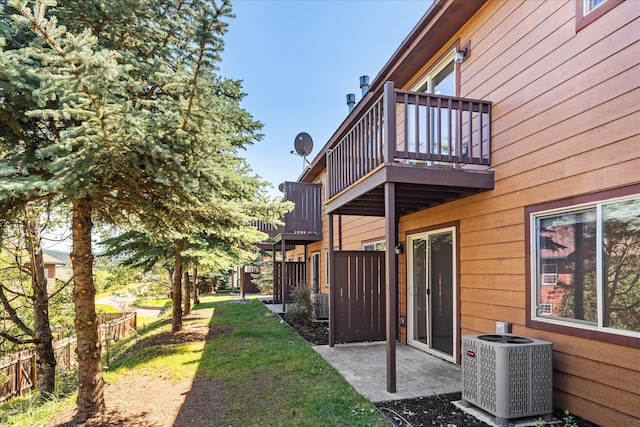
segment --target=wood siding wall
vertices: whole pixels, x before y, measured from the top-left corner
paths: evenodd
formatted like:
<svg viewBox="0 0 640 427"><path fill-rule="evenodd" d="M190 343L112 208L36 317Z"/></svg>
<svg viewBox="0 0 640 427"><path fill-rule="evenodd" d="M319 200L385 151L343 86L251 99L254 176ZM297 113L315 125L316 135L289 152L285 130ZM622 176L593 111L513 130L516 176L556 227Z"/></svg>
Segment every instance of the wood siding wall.
<svg viewBox="0 0 640 427"><path fill-rule="evenodd" d="M495 190L401 218L401 242L412 231L453 221L460 221L460 334L488 333L495 331L495 320L513 322L513 332L552 341L554 346L554 405L605 426L640 425L640 350L526 327L526 276L529 271L525 255L524 206L572 197L640 182L640 4L634 0L624 2L576 33L575 2L489 1L456 37L463 43L471 40L471 55L461 66L460 96L491 101L493 105L492 168L495 172ZM400 314L406 314L406 257L399 258ZM401 327L401 340L406 342L406 329Z"/></svg>

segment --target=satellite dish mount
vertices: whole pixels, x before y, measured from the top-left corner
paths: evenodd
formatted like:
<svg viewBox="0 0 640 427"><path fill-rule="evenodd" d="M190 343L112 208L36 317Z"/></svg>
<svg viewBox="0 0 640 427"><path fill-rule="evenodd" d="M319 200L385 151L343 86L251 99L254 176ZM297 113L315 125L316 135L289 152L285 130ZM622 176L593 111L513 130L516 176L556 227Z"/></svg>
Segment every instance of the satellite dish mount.
<svg viewBox="0 0 640 427"><path fill-rule="evenodd" d="M291 150L291 154L297 154L303 158L303 171L310 164L307 159L307 157L311 152L313 148L313 142L311 136L305 132L300 132L296 137L294 143L295 152Z"/></svg>

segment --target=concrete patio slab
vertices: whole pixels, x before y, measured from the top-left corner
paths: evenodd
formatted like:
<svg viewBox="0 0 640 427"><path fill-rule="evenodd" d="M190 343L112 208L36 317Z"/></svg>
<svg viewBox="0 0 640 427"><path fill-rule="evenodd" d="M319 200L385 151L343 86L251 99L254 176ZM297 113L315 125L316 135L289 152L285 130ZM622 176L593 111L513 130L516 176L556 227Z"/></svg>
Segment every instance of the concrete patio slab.
<svg viewBox="0 0 640 427"><path fill-rule="evenodd" d="M328 362L361 394L373 403L385 401L406 399L462 391L462 375L461 368L453 363L448 362L410 346L400 343L396 343L396 374L397 391L393 393L386 392L386 342L370 342L366 343L336 344L333 348L326 345L312 347Z"/></svg>

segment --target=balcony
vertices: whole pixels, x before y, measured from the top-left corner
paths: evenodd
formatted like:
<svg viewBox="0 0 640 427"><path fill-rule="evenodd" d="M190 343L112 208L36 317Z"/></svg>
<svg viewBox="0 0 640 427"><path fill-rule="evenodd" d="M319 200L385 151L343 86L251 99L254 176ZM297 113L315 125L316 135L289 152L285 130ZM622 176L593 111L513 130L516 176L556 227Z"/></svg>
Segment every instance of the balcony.
<svg viewBox="0 0 640 427"><path fill-rule="evenodd" d="M271 242L258 244L261 249L270 249L275 245L287 244L285 250L292 249L294 245L303 245L322 240L322 206L321 185L296 182L285 182L283 190L284 194L283 200L294 202L293 210L285 214L281 219L283 225L278 226L260 221L255 225L259 230L269 235Z"/></svg>
<svg viewBox="0 0 640 427"><path fill-rule="evenodd" d="M340 140L327 154L327 192L326 212L335 214L385 216L384 183L395 183L395 207L397 214L402 215L492 189L494 185L493 171L489 171L491 148L491 102L394 89L392 82L386 82L382 93L365 112L354 118Z"/></svg>

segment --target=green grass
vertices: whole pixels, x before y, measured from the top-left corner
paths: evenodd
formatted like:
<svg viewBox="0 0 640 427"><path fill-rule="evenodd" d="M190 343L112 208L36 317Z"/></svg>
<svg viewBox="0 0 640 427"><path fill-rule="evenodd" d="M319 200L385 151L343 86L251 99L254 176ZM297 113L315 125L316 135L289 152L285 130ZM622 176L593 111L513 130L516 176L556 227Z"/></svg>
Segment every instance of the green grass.
<svg viewBox="0 0 640 427"><path fill-rule="evenodd" d="M168 298L155 298L157 299L152 299L136 300L134 303L135 306L142 307L167 308L170 308L172 305L172 300Z"/></svg>
<svg viewBox="0 0 640 427"><path fill-rule="evenodd" d="M256 299L240 305L234 296L220 295L204 295L193 310L214 310L216 316L197 319L185 319L185 326L197 323L208 326L212 332L208 340L183 344L167 343L159 339L170 333L170 319L166 316L144 326L136 336L130 336L110 346L108 367L105 359L104 379L113 383L120 375L153 372L159 376L177 381L183 378L213 379L220 387L217 415L219 425L232 426L383 426L389 425L377 409L353 389L344 378L288 326ZM73 404L75 395L52 402L53 409L47 408L49 404L30 409L31 413L42 410L42 415L31 414L27 422L13 422L17 415L5 420L0 406L0 424L14 427L43 424L47 417Z"/></svg>
<svg viewBox="0 0 640 427"><path fill-rule="evenodd" d="M115 307L109 305L103 304L96 304L96 312L97 314L106 313L117 313L121 311Z"/></svg>

